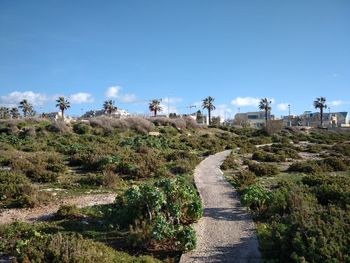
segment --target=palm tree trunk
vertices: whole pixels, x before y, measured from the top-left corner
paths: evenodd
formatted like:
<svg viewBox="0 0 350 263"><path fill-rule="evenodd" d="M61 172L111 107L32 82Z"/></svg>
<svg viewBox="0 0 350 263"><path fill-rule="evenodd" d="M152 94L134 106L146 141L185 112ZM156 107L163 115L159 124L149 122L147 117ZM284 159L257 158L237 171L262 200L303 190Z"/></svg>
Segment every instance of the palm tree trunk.
<svg viewBox="0 0 350 263"><path fill-rule="evenodd" d="M321 121L320 119L321 125L322 127L323 125L323 107L321 107L320 110L320 115Z"/></svg>
<svg viewBox="0 0 350 263"><path fill-rule="evenodd" d="M265 121L267 127L268 115L268 111L269 110L265 109Z"/></svg>
<svg viewBox="0 0 350 263"><path fill-rule="evenodd" d="M157 110L154 110L154 117L158 116L157 115Z"/></svg>
<svg viewBox="0 0 350 263"><path fill-rule="evenodd" d="M212 110L208 109L208 116L209 120L208 121L209 125L211 125L211 111Z"/></svg>
<svg viewBox="0 0 350 263"><path fill-rule="evenodd" d="M61 109L62 116L61 114L62 117L62 120L64 120L64 109Z"/></svg>

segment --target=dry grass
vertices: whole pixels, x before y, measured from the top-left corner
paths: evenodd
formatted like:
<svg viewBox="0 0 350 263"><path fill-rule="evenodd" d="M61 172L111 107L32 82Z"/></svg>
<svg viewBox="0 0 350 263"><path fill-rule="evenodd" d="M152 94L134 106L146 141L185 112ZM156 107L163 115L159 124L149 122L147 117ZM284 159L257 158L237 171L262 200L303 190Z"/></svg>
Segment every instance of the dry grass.
<svg viewBox="0 0 350 263"><path fill-rule="evenodd" d="M99 117L89 119L89 122L92 127L99 127L105 129L110 129L108 130L115 128L119 129L123 131L128 130L134 130L138 132L146 134L147 133L153 130L154 130L154 126L149 120L142 118L134 117L136 118L118 119L112 118L110 117L103 116Z"/></svg>

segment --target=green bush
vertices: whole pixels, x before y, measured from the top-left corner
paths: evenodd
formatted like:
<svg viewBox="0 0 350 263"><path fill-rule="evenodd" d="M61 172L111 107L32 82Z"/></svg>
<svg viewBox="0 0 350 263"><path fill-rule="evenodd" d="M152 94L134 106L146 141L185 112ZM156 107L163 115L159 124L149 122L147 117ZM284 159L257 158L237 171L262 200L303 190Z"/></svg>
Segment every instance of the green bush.
<svg viewBox="0 0 350 263"><path fill-rule="evenodd" d="M91 126L90 125L79 122L73 125L73 131L78 134L89 134L91 129Z"/></svg>
<svg viewBox="0 0 350 263"><path fill-rule="evenodd" d="M49 201L49 196L42 192L38 192L33 186L28 179L23 174L12 172L0 170L0 206L19 207L33 207L45 203Z"/></svg>
<svg viewBox="0 0 350 263"><path fill-rule="evenodd" d="M97 186L103 186L109 188L113 188L117 186L121 181L121 180L118 175L111 171L105 171L107 172L97 173L89 173L83 176L79 181L80 185Z"/></svg>
<svg viewBox="0 0 350 263"><path fill-rule="evenodd" d="M45 152L37 152L35 153L18 153L21 155L11 158L9 161L9 165L14 171L18 172L22 172L29 178L33 181L38 182L52 182L56 181L58 176L66 171L66 167L63 162L62 158L56 153Z"/></svg>
<svg viewBox="0 0 350 263"><path fill-rule="evenodd" d="M308 174L316 174L324 172L342 171L346 171L348 168L347 163L343 160L337 157L329 157L323 160L311 161L297 162L292 164L288 169L288 171L295 172L300 172Z"/></svg>
<svg viewBox="0 0 350 263"><path fill-rule="evenodd" d="M257 150L259 151L255 151L252 156L252 159L255 160L263 162L281 162L285 161L285 157L284 153L267 153L263 151Z"/></svg>
<svg viewBox="0 0 350 263"><path fill-rule="evenodd" d="M224 161L221 165L220 168L223 170L233 169L237 169L239 167L239 163L237 162L237 158L231 151L231 153Z"/></svg>
<svg viewBox="0 0 350 263"><path fill-rule="evenodd" d="M75 205L61 205L57 212L56 212L55 216L60 219L69 218L69 219L73 219L77 217L80 217L82 214L79 210L77 206Z"/></svg>
<svg viewBox="0 0 350 263"><path fill-rule="evenodd" d="M249 170L256 174L254 175L261 176L270 176L275 175L279 173L279 170L277 166L273 164L261 163L254 163L252 162L248 164L248 166Z"/></svg>
<svg viewBox="0 0 350 263"><path fill-rule="evenodd" d="M243 170L241 170L234 174L233 181L233 183L236 189L240 191L241 191L248 187L249 186L254 184L256 179L256 178L255 174L249 171Z"/></svg>
<svg viewBox="0 0 350 263"><path fill-rule="evenodd" d="M0 231L7 238L5 239L11 242L6 242L2 244L4 251L14 256L18 260L22 262L59 262L72 263L85 262L89 263L98 262L127 262L151 263L159 261L148 256L133 257L123 252L117 251L101 243L86 239L79 235L75 234L65 234L59 233L48 235L39 232L27 225L22 225L20 224L7 226ZM25 230L25 232L20 232L20 230Z"/></svg>
<svg viewBox="0 0 350 263"><path fill-rule="evenodd" d="M245 206L249 207L252 209L257 209L259 210L263 208L269 200L270 198L270 194L268 191L261 187L257 185L251 185L244 190L241 196L241 203Z"/></svg>
<svg viewBox="0 0 350 263"><path fill-rule="evenodd" d="M310 174L316 174L322 172L322 171L318 164L315 162L307 161L309 162L298 162L294 163L289 166L288 171L293 172L298 172Z"/></svg>
<svg viewBox="0 0 350 263"><path fill-rule="evenodd" d="M200 199L193 186L189 185L182 180L178 179L165 179L157 181L154 185L145 184L138 186L134 186L126 191L123 196L118 196L116 200L115 218L117 219L119 225L123 227L131 224L131 243L136 244L152 242L153 239L158 242L167 242L174 239L176 240L173 249L187 249L192 248L191 234L189 230L186 226L198 220L202 214L202 207ZM177 236L182 238L176 241Z"/></svg>

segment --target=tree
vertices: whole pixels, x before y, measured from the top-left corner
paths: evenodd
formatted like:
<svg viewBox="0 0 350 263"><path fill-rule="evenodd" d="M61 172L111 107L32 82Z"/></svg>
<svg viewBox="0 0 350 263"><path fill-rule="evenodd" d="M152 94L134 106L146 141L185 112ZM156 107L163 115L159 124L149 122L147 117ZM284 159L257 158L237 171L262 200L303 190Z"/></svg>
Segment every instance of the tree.
<svg viewBox="0 0 350 263"><path fill-rule="evenodd" d="M264 99L261 99L258 107L260 110L264 110L265 112L265 119L266 125L267 127L268 116L268 112L271 111L271 106L270 106L272 102L266 98L262 98Z"/></svg>
<svg viewBox="0 0 350 263"><path fill-rule="evenodd" d="M207 109L208 110L209 126L211 123L211 111L216 109L214 108L216 108L213 103L215 99L216 98L214 98L210 96L206 97L208 98L203 99L202 103L202 107L203 109Z"/></svg>
<svg viewBox="0 0 350 263"><path fill-rule="evenodd" d="M57 102L56 107L58 107L61 111L62 115L62 119L64 119L64 111L68 109L69 107L70 109L70 102L63 97L59 97L56 101Z"/></svg>
<svg viewBox="0 0 350 263"><path fill-rule="evenodd" d="M203 115L201 111L199 109L196 113L196 119L197 123L199 123L203 124Z"/></svg>
<svg viewBox="0 0 350 263"><path fill-rule="evenodd" d="M324 97L318 97L320 98L316 98L314 102L313 102L315 109L319 109L320 111L320 123L322 127L323 124L323 113L324 109L328 108L327 107L326 102L326 98Z"/></svg>
<svg viewBox="0 0 350 263"><path fill-rule="evenodd" d="M106 113L110 115L117 110L117 107L115 106L115 102L111 100L108 100L104 102L103 107L103 108L105 112Z"/></svg>
<svg viewBox="0 0 350 263"><path fill-rule="evenodd" d="M20 116L19 111L17 107L13 107L12 109L11 107L10 114L13 119L18 119Z"/></svg>
<svg viewBox="0 0 350 263"><path fill-rule="evenodd" d="M10 112L9 108L5 107L0 107L0 118L3 119L8 119L10 116Z"/></svg>
<svg viewBox="0 0 350 263"><path fill-rule="evenodd" d="M149 110L154 113L154 117L158 116L157 115L157 113L162 111L162 106L161 108L160 103L161 101L157 99L153 99L149 104Z"/></svg>
<svg viewBox="0 0 350 263"><path fill-rule="evenodd" d="M18 104L20 104L18 108L21 108L23 112L25 118L26 116L27 118L28 113L32 112L33 110L33 106L25 99L24 99Z"/></svg>

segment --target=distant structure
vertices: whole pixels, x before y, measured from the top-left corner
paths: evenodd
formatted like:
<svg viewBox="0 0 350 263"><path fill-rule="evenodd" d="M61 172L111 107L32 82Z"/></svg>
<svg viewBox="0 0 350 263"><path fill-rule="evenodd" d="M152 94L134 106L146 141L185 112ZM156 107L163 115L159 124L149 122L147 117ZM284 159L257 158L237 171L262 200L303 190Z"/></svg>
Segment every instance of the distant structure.
<svg viewBox="0 0 350 263"><path fill-rule="evenodd" d="M318 127L320 124L320 113L318 112L305 111L303 114L296 116L286 116L282 117L284 125L288 126L290 120L291 127L292 126L297 126ZM349 118L350 117L348 112L332 112L328 113L323 113L323 126L326 127L350 127Z"/></svg>
<svg viewBox="0 0 350 263"><path fill-rule="evenodd" d="M257 127L261 127L265 125L265 112L263 111L257 111L259 112L255 112L237 113L235 116L233 122L236 125L244 126ZM274 120L275 118L276 117L270 113L272 112L268 112L268 120Z"/></svg>
<svg viewBox="0 0 350 263"><path fill-rule="evenodd" d="M105 110L92 110L88 111L80 117L85 118L89 118L101 116L110 116L116 118L124 118L130 116L130 114L125 110L121 109L117 109L109 115Z"/></svg>
<svg viewBox="0 0 350 263"><path fill-rule="evenodd" d="M62 113L60 112L52 112L48 113L44 113L43 112L42 117L47 118L51 120L55 120L62 119Z"/></svg>

